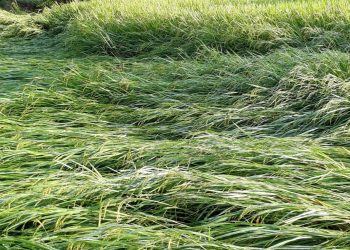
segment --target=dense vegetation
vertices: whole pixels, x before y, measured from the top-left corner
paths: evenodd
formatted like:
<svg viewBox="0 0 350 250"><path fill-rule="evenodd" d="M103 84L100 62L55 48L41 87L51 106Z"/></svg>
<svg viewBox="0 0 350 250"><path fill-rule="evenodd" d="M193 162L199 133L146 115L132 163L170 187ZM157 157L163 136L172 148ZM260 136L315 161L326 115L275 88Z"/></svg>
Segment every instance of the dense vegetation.
<svg viewBox="0 0 350 250"><path fill-rule="evenodd" d="M41 10L46 7L49 7L55 4L71 2L75 0L0 0L0 8L19 12L24 11L37 11Z"/></svg>
<svg viewBox="0 0 350 250"><path fill-rule="evenodd" d="M64 4L56 4L40 13L16 14L0 10L0 249L347 249L350 244L350 162L349 157L350 119L350 7L347 1L187 0L93 0Z"/></svg>

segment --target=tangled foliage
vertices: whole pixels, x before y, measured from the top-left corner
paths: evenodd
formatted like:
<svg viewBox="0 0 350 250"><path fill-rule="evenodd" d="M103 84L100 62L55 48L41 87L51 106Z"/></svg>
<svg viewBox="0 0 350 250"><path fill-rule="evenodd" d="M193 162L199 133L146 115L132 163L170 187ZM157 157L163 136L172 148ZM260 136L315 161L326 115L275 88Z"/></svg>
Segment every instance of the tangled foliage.
<svg viewBox="0 0 350 250"><path fill-rule="evenodd" d="M49 7L56 3L67 3L72 1L70 0L0 0L0 8L7 9L7 10L16 9L31 11L34 11L42 9L45 7Z"/></svg>

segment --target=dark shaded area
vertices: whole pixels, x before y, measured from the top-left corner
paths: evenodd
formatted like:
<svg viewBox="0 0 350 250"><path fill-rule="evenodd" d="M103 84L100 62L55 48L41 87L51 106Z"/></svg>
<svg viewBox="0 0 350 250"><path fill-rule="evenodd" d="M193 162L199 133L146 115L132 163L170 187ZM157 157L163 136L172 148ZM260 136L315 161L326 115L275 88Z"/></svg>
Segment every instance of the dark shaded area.
<svg viewBox="0 0 350 250"><path fill-rule="evenodd" d="M14 10L33 11L39 11L43 9L44 7L48 7L56 3L67 3L73 1L71 0L0 0L0 8L7 10Z"/></svg>

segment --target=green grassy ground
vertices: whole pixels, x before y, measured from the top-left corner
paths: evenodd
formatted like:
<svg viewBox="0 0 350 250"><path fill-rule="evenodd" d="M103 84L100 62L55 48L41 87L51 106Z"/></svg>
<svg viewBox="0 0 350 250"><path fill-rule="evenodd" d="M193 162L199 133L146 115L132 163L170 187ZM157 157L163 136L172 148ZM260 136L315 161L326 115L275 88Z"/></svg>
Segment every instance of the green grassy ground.
<svg viewBox="0 0 350 250"><path fill-rule="evenodd" d="M346 1L246 1L158 1L150 1L104 1L102 5L96 1L56 6L36 15L14 15L4 11L0 13L0 249L348 249L350 242L350 217L349 102L350 56L347 48L349 20ZM309 38L302 37L303 32L317 32Z"/></svg>

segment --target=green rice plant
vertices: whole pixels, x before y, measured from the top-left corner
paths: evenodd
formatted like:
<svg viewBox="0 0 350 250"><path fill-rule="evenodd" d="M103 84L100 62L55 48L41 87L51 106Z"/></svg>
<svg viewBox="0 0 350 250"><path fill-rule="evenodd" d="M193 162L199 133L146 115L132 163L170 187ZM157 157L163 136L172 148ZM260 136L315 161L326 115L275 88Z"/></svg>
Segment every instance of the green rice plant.
<svg viewBox="0 0 350 250"><path fill-rule="evenodd" d="M67 41L73 49L89 52L105 53L128 57L139 55L160 55L173 56L181 54L193 54L203 47L213 48L225 52L236 52L243 53L251 51L264 53L287 45L297 47L311 46L316 49L337 48L348 52L348 26L349 18L347 1L259 1L231 1L227 0L207 1L188 0L170 1L166 0L158 1L115 1L106 0L102 1L91 1L84 3L73 3L69 5L55 6L40 17L42 25L52 29L60 27L67 31Z"/></svg>
<svg viewBox="0 0 350 250"><path fill-rule="evenodd" d="M0 249L253 249L347 249L350 243L350 217L349 100L350 56L346 53L347 15L345 1L223 1L112 1L102 0L103 6L95 1L55 6L37 15L17 15L0 11L0 21L4 30L25 20L24 27L36 26L40 35L18 39L18 33L0 38ZM239 33L221 33L225 29L244 22L246 28ZM104 31L112 38L107 46L99 41ZM81 51L114 54L122 57L76 53ZM77 46L64 48L63 40ZM86 30L86 40L77 41ZM269 32L261 34L262 29L277 35L272 39ZM258 18L252 20L248 10ZM96 7L94 15L90 7ZM92 26L96 34L90 34ZM46 34L42 29L52 30ZM240 53L221 53L235 51Z"/></svg>
<svg viewBox="0 0 350 250"><path fill-rule="evenodd" d="M38 25L34 23L31 16L27 15L16 15L0 9L0 38L5 37L28 37L37 35L41 33L41 29Z"/></svg>

